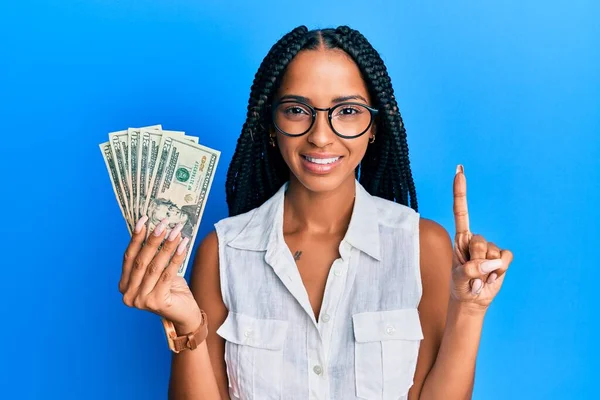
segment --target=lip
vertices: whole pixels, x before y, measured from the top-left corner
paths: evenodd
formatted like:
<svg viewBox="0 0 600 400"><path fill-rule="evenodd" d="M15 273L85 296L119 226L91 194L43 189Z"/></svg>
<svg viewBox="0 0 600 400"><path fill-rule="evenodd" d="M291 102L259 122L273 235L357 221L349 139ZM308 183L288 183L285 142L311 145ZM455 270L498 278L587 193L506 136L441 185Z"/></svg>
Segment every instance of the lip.
<svg viewBox="0 0 600 400"><path fill-rule="evenodd" d="M325 175L331 172L341 164L344 158L343 156L336 155L325 153L310 153L308 154L302 154L301 159L302 165L307 172L318 175ZM309 161L305 158L306 156L312 158L322 159L339 157L338 161L328 164L319 164L313 163Z"/></svg>

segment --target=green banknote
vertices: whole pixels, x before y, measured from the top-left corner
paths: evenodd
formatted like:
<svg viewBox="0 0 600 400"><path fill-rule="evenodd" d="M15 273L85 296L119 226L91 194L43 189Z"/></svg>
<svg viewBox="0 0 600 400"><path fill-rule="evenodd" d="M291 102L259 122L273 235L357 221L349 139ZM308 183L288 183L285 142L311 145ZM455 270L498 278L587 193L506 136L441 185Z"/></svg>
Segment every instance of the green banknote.
<svg viewBox="0 0 600 400"><path fill-rule="evenodd" d="M109 141L99 145L119 207L131 235L137 221L144 215L148 215L147 230L148 235L159 222L166 218L168 222L167 234L178 224L182 224L182 239L188 237L190 241L185 260L178 272L181 277L185 274L193 245L195 240L221 152L198 144L198 137L185 135L183 131L172 131L162 130L161 124L147 127L129 129L110 133Z"/></svg>
<svg viewBox="0 0 600 400"><path fill-rule="evenodd" d="M157 224L166 218L168 222L167 231L172 229L180 223L184 226L181 232L182 238L188 237L192 244L195 240L220 156L219 151L198 144L184 136L173 136L165 135L158 154L157 166L154 175L151 179L150 190L142 211L148 216L148 232L152 231ZM184 275L189 262L192 246L190 245L184 262L178 272L180 276Z"/></svg>

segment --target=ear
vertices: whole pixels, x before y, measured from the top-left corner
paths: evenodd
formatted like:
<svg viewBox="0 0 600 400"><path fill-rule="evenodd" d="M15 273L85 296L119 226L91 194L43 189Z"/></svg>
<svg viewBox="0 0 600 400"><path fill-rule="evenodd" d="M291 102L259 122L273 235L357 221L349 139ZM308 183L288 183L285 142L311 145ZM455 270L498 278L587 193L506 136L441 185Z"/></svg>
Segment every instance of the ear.
<svg viewBox="0 0 600 400"><path fill-rule="evenodd" d="M272 124L270 124L268 129L269 139L272 138L275 140L277 140L277 134Z"/></svg>
<svg viewBox="0 0 600 400"><path fill-rule="evenodd" d="M370 130L371 133L369 137L371 140L376 134L377 128L377 124L374 122L371 127Z"/></svg>

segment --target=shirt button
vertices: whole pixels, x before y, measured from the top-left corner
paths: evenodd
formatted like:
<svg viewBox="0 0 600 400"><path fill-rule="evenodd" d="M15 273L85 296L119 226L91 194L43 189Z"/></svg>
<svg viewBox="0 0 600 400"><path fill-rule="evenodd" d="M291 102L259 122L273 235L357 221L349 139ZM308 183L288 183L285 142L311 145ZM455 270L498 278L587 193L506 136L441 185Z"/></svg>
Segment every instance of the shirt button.
<svg viewBox="0 0 600 400"><path fill-rule="evenodd" d="M246 331L245 329L244 335L247 339L248 338L252 337L252 330L248 329Z"/></svg>
<svg viewBox="0 0 600 400"><path fill-rule="evenodd" d="M322 366L317 365L315 367L314 365L313 371L315 374L320 375L321 375L323 371L321 367Z"/></svg>
<svg viewBox="0 0 600 400"><path fill-rule="evenodd" d="M341 276L343 272L342 271L341 269L335 269L334 271L334 275L339 277L340 276Z"/></svg>
<svg viewBox="0 0 600 400"><path fill-rule="evenodd" d="M389 335L393 335L395 332L395 328L392 326L388 326L386 329L386 333Z"/></svg>
<svg viewBox="0 0 600 400"><path fill-rule="evenodd" d="M321 319L322 321L326 323L327 322L330 320L330 316L328 314L324 314Z"/></svg>

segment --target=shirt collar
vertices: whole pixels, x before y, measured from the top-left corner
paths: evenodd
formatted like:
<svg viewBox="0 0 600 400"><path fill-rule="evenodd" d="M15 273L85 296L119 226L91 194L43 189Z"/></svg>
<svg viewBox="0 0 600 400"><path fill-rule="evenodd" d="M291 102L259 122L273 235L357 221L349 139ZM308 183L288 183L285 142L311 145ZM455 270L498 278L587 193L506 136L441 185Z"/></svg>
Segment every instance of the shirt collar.
<svg viewBox="0 0 600 400"><path fill-rule="evenodd" d="M254 211L248 222L238 235L227 244L234 248L257 251L266 251L270 246L278 242L278 230L282 230L283 220L283 206L284 198L289 182L286 182L273 196ZM379 235L379 215L377 206L372 197L356 179L355 182L355 200L350 222L345 236L342 240L377 260L381 260L381 253Z"/></svg>
<svg viewBox="0 0 600 400"><path fill-rule="evenodd" d="M283 203L285 192L287 189L289 182L285 182L275 194L259 207L252 212L253 213L245 227L227 244L230 246L239 249L257 251L265 251L277 236L277 229L282 229L283 215Z"/></svg>
<svg viewBox="0 0 600 400"><path fill-rule="evenodd" d="M372 197L356 179L355 200L351 218L344 240L354 247L367 254L377 260L381 260L380 238L379 225L379 215L376 203Z"/></svg>

